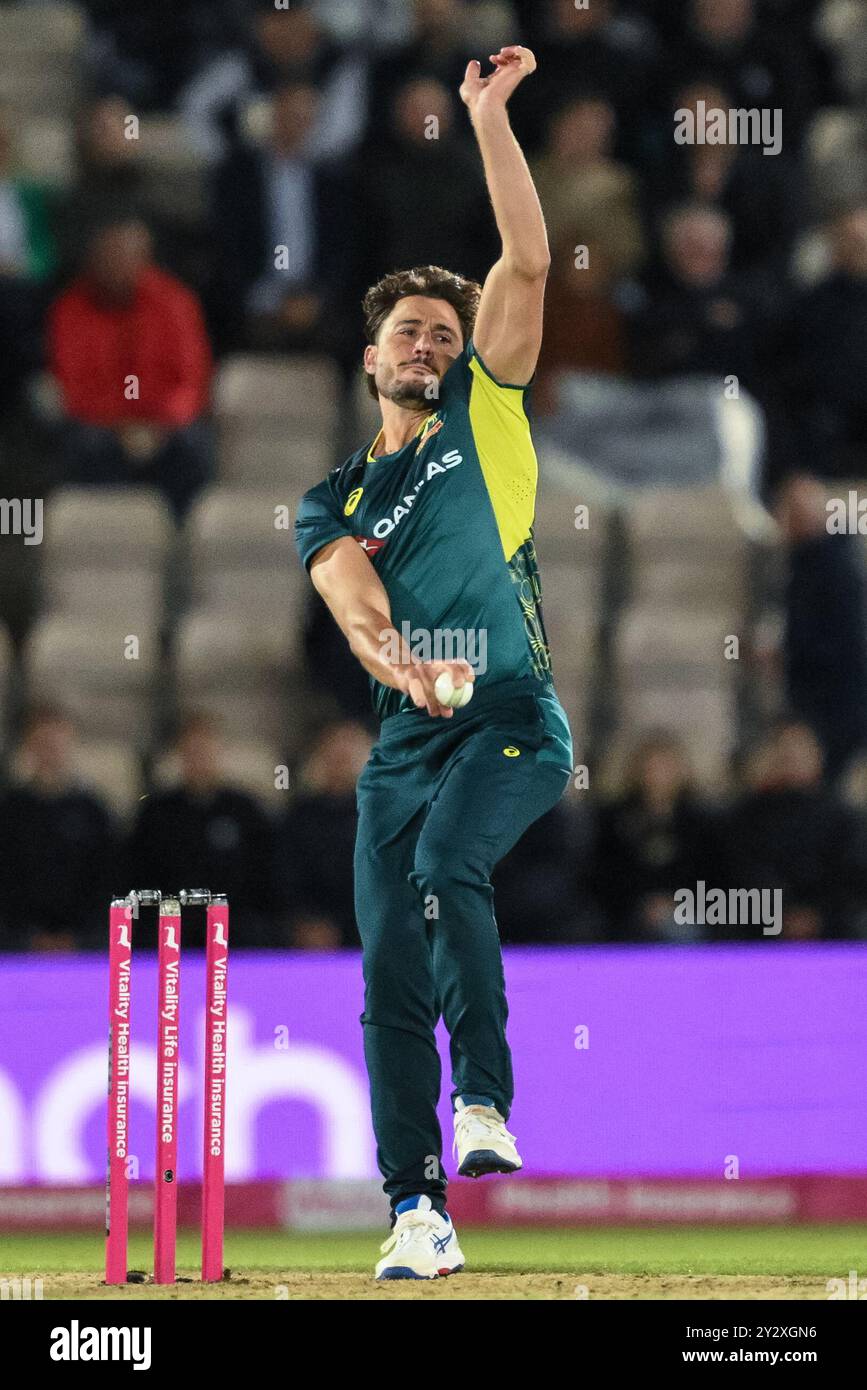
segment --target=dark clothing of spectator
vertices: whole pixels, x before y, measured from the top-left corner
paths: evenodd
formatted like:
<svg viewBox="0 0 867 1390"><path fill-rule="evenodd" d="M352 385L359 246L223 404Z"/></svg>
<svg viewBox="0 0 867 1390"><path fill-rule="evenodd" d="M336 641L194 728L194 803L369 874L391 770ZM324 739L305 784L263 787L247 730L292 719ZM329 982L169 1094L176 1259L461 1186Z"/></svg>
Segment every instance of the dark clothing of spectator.
<svg viewBox="0 0 867 1390"><path fill-rule="evenodd" d="M61 278L66 281L81 272L90 238L100 227L121 217L144 221L153 232L160 261L175 270L181 258L181 251L190 233L170 221L155 199L153 175L134 162L120 165L83 165L75 183L68 193L55 204L53 219L53 229L58 244Z"/></svg>
<svg viewBox="0 0 867 1390"><path fill-rule="evenodd" d="M724 820L723 843L726 882L730 888L782 890L783 934L793 934L788 924L796 914L815 914L818 937L845 938L856 934L867 907L867 831L860 817L831 792L822 788L788 788L752 792L737 800ZM761 939L761 926L722 926L711 930L722 939L738 938Z"/></svg>
<svg viewBox="0 0 867 1390"><path fill-rule="evenodd" d="M429 264L434 248L436 263L482 282L498 254L495 227L477 154L456 139L445 138L414 146L401 141L370 149L365 164L366 172L358 195L366 207L365 223L361 234L364 245L362 283L371 284L389 271Z"/></svg>
<svg viewBox="0 0 867 1390"><path fill-rule="evenodd" d="M237 38L241 16L236 0L176 0L168 6L164 0L138 0L135 5L118 5L115 0L84 0L92 27L88 58L92 81L97 92L106 95L123 94L140 110L169 111L181 87L206 60Z"/></svg>
<svg viewBox="0 0 867 1390"><path fill-rule="evenodd" d="M355 919L353 861L357 821L355 793L341 797L310 792L299 795L276 829L276 876L281 907L292 924L308 918L324 919L338 927L343 946L353 948L361 946Z"/></svg>
<svg viewBox="0 0 867 1390"><path fill-rule="evenodd" d="M732 225L731 268L735 274L765 270L781 280L785 277L794 240L804 220L803 201L800 190L803 185L803 175L798 165L782 155L770 159L753 148L738 147L722 176L719 188L713 196L698 178L698 162L702 157L702 148L693 146L675 147L674 153L668 140L663 161L653 177L644 184L650 196L648 216L655 223L667 208L682 202L697 201L714 205L728 216Z"/></svg>
<svg viewBox="0 0 867 1390"><path fill-rule="evenodd" d="M463 128L466 120L465 109L459 94L468 62L474 57L480 56L469 50L460 38L446 46L432 46L426 37L421 37L390 51L373 63L369 80L369 90L372 97L369 113L369 137L376 138L376 122L381 121L383 114L392 112L396 94L405 84L419 78L427 78L438 82L445 88L452 100L454 116L459 128Z"/></svg>
<svg viewBox="0 0 867 1390"><path fill-rule="evenodd" d="M607 919L612 940L665 940L675 908L674 894L677 889L694 889L700 879L712 884L719 857L715 822L709 811L690 796L682 796L667 815L654 813L633 793L600 807L590 875L592 885Z"/></svg>
<svg viewBox="0 0 867 1390"><path fill-rule="evenodd" d="M132 484L155 489L164 495L178 522L183 521L194 499L213 475L213 438L208 424L202 420L172 431L146 461L131 461L123 443L112 430L73 421L67 423L61 435L62 481L88 487L113 487Z"/></svg>
<svg viewBox="0 0 867 1390"><path fill-rule="evenodd" d="M79 946L103 945L108 900L113 892L122 892L116 877L120 868L117 837L111 816L100 798L82 787L71 786L57 794L50 794L30 784L8 788L0 799L0 931L6 947L26 949L35 933L47 937L72 935Z"/></svg>
<svg viewBox="0 0 867 1390"><path fill-rule="evenodd" d="M227 785L198 797L182 786L150 795L145 801L130 838L128 881L139 887L159 887L164 891L177 891L182 887L202 887L229 895L233 937L238 945L268 945L267 914L273 910L272 827L267 814L250 795ZM191 944L202 945L204 922L201 912L199 923L194 920Z"/></svg>
<svg viewBox="0 0 867 1390"><path fill-rule="evenodd" d="M618 155L631 160L637 155L642 126L641 112L650 94L655 52L652 33L643 22L624 24L616 21L574 36L551 36L549 32L533 46L538 59L537 88L531 92L528 86L516 92L510 107L517 136L529 153L538 151L543 143L550 113L570 101L586 97L602 96L612 104L618 117ZM533 6L539 13L540 25L546 6Z"/></svg>
<svg viewBox="0 0 867 1390"><path fill-rule="evenodd" d="M857 537L824 534L792 546L789 555L789 573L785 597L784 659L787 694L792 711L813 729L824 750L828 777L837 778L867 741L867 598L863 562L857 550Z"/></svg>
<svg viewBox="0 0 867 1390"><path fill-rule="evenodd" d="M219 231L211 306L216 335L223 349L256 346L255 318L278 313L281 299L290 294L317 294L322 304L315 324L293 341L289 328L268 347L285 349L317 350L337 354L346 338L347 294L350 286L354 239L347 173L336 166L315 165L305 160L281 160L267 150L243 146L234 150L221 164L215 174L212 204L212 223ZM277 247L285 246L291 258L286 268L276 266ZM300 233L293 236L283 214L288 208Z"/></svg>
<svg viewBox="0 0 867 1390"><path fill-rule="evenodd" d="M782 110L784 148L792 152L798 148L808 119L815 107L818 94L815 72L805 58L804 49L792 31L787 31L784 39L758 22L740 39L717 43L695 30L686 22L661 63L660 82L661 103L666 112L671 107L671 96L699 78L712 81L727 93L733 108Z"/></svg>
<svg viewBox="0 0 867 1390"><path fill-rule="evenodd" d="M303 641L308 684L323 698L335 701L336 711L345 718L358 720L367 725L376 724L373 713L370 682L368 675L351 651L345 636L339 628L323 600L316 591L312 589L308 602Z"/></svg>
<svg viewBox="0 0 867 1390"><path fill-rule="evenodd" d="M83 167L75 185L57 205L54 223L60 250L61 269L66 276L81 272L88 243L96 229L122 214L150 221L144 170L131 164L116 166Z"/></svg>
<svg viewBox="0 0 867 1390"><path fill-rule="evenodd" d="M21 405L22 389L28 377L43 365L42 326L45 306L43 289L30 280L0 273L0 417L7 417Z"/></svg>
<svg viewBox="0 0 867 1390"><path fill-rule="evenodd" d="M740 383L758 394L765 330L763 298L739 279L728 274L712 286L702 287L682 283L665 274L651 279L630 315L629 328L631 366L635 377L650 380L697 373L722 378L736 374Z"/></svg>
<svg viewBox="0 0 867 1390"><path fill-rule="evenodd" d="M251 35L248 41L228 48L202 66L178 100L194 146L211 162L245 142L243 115L252 102L274 95L280 87L297 81L315 87L320 94L320 113L311 137L317 158L338 159L350 154L362 137L364 124L366 61L362 54L339 44L321 31L313 45L282 62L270 56ZM286 14L283 23L292 25L291 15ZM264 6L273 12L273 5Z"/></svg>
<svg viewBox="0 0 867 1390"><path fill-rule="evenodd" d="M791 368L780 375L780 387L793 422L791 443L804 470L828 478L867 477L867 279L837 273L804 295L794 307L790 326L780 350L781 359L791 363Z"/></svg>
<svg viewBox="0 0 867 1390"><path fill-rule="evenodd" d="M542 945L573 941L578 938L581 927L581 916L576 873L576 828L568 809L561 803L535 822L496 867L493 878L495 912L501 940L508 943Z"/></svg>

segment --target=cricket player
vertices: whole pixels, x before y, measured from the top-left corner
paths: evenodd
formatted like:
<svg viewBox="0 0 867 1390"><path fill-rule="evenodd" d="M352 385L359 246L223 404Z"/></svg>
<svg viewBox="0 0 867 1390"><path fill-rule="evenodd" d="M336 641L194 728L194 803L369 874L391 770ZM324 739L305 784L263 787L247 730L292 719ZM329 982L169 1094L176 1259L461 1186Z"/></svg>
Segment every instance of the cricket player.
<svg viewBox="0 0 867 1390"><path fill-rule="evenodd" d="M534 821L558 802L573 768L569 723L554 691L532 532L537 470L528 417L528 392L540 347L549 249L539 200L506 112L510 94L537 66L529 49L509 45L493 56L490 76L471 61L460 90L474 129L503 248L482 287L436 265L388 274L363 299L368 339L363 365L383 416L379 434L303 497L296 522L296 543L309 575L369 676L382 733L359 780L354 899L365 959L363 1029L378 1161L392 1209L392 1229L375 1270L377 1279L431 1279L460 1270L465 1262L447 1211L438 1105L442 1073L433 1030L442 1015L450 1037L454 1147L461 1175L516 1172L523 1164L507 1127L513 1095L504 976L490 877L495 865Z"/></svg>

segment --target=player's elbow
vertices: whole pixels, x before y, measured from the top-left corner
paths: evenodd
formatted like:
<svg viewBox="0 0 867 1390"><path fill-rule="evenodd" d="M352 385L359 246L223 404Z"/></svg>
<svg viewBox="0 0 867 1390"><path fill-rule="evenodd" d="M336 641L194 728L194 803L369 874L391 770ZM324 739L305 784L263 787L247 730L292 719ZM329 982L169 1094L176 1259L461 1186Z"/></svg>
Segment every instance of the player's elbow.
<svg viewBox="0 0 867 1390"><path fill-rule="evenodd" d="M534 251L528 251L508 256L506 263L510 274L527 282L545 282L551 266L551 254L547 245Z"/></svg>

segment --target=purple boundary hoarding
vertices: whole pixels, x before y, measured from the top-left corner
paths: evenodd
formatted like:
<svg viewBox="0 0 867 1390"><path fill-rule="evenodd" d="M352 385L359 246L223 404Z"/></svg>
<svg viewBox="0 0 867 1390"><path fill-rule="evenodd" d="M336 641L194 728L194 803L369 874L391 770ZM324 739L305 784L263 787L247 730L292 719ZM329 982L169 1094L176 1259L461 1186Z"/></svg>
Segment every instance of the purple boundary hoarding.
<svg viewBox="0 0 867 1390"><path fill-rule="evenodd" d="M509 1126L518 1134L527 1174L719 1177L734 1155L742 1177L790 1173L855 1173L867 1170L867 1115L863 1085L867 1064L867 945L797 945L769 942L753 946L517 949L505 953L517 1098ZM362 987L359 957L237 952L230 959L227 1178L366 1177L376 1173L362 1050ZM104 1175L107 1006L107 962L99 957L57 958L0 957L0 1183L100 1181ZM130 1147L144 1179L153 1173L156 975L153 956L134 957L132 1009L133 1068ZM204 960L192 952L182 960L181 1177L200 1174ZM443 1037L445 1100L442 1109L447 1169L451 1137L447 1053Z"/></svg>

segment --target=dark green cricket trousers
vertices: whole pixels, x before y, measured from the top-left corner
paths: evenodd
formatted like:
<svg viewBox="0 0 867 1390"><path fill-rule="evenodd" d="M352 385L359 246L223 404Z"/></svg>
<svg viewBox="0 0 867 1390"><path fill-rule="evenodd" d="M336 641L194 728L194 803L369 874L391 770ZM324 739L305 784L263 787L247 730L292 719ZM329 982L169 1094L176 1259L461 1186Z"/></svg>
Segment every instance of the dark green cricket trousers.
<svg viewBox="0 0 867 1390"><path fill-rule="evenodd" d="M444 1209L446 1182L441 1163L442 1137L436 1113L442 1074L433 1030L442 1015L450 1037L453 1100L491 1101L506 1119L514 1097L511 1058L506 1038L507 1001L490 877L494 867L533 821L557 804L572 771L572 747L567 718L551 686L526 679L479 686L470 704L447 719L435 719L413 710L383 720L380 738L357 784L359 819L355 858L355 907L363 948L365 1007L361 1017L379 1165L392 1206L410 1195L427 1194L439 1211Z"/></svg>

